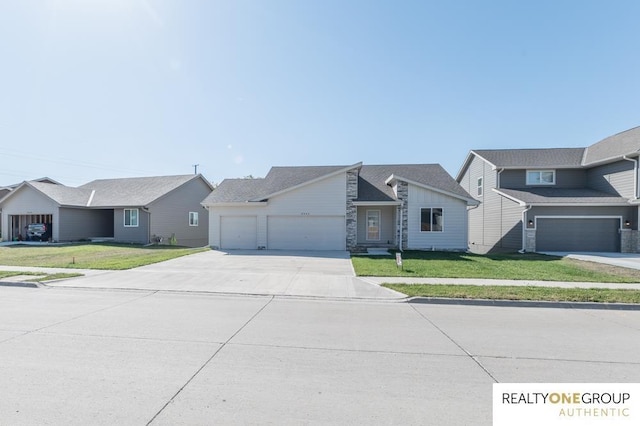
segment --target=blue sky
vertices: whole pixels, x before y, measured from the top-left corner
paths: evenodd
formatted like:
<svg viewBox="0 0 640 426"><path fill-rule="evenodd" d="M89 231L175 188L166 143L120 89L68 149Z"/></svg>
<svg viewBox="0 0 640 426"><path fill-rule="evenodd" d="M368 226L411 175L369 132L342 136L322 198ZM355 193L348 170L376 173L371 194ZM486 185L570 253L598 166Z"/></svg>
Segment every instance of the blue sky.
<svg viewBox="0 0 640 426"><path fill-rule="evenodd" d="M71 187L99 178L193 173L193 165L214 183L227 177L264 176L272 165L320 165L406 163L441 163L454 177L470 149L586 146L607 136L640 125L640 1L523 1L195 0L9 0L0 3L0 186L47 175Z"/></svg>

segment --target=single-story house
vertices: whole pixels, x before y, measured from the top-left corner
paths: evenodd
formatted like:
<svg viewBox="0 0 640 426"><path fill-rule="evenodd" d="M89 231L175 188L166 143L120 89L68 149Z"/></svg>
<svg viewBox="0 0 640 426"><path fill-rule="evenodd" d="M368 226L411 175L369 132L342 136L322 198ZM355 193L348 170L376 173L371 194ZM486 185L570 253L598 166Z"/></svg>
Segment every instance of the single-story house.
<svg viewBox="0 0 640 426"><path fill-rule="evenodd" d="M225 179L202 203L209 211L209 245L215 248L227 249L355 250L374 247L409 249L467 250L467 208L478 203L438 164L370 165L357 164L336 166L273 167L264 179Z"/></svg>
<svg viewBox="0 0 640 426"><path fill-rule="evenodd" d="M640 252L638 229L640 201L639 196L640 126L606 138L585 148L481 149L470 151L455 179L481 204L469 212L469 248L475 252L509 251L533 251Z"/></svg>
<svg viewBox="0 0 640 426"><path fill-rule="evenodd" d="M186 246L206 246L208 236L208 216L200 203L214 188L202 175L186 175L95 180L79 187L70 187L54 182L25 181L0 199L1 218L4 241L26 239L25 230L30 223L42 223L47 226L49 238L54 241L73 241L95 239L106 239L118 242L138 243L171 242Z"/></svg>

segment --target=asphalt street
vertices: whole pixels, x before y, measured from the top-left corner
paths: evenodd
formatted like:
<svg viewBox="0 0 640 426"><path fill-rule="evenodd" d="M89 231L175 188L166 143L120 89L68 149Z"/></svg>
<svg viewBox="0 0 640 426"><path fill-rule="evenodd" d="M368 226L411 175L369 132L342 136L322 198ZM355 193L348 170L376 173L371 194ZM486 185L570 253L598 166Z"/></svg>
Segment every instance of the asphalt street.
<svg viewBox="0 0 640 426"><path fill-rule="evenodd" d="M400 301L320 300L282 296L235 296L173 291L0 287L0 425L148 425L275 424L366 424L491 425L491 385L496 382L640 382L640 311L415 304Z"/></svg>

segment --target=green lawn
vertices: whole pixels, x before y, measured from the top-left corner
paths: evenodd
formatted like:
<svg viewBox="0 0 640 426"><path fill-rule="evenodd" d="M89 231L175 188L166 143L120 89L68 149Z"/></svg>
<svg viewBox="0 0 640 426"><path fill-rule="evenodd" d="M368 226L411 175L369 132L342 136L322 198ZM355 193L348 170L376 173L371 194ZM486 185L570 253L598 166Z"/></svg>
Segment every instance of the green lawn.
<svg viewBox="0 0 640 426"><path fill-rule="evenodd" d="M382 284L386 287L407 295L411 297L415 296L447 298L480 299L519 300L556 301L615 303L625 303L640 304L640 291L636 290L616 289L588 289L528 286L485 286L463 285L422 285L400 284Z"/></svg>
<svg viewBox="0 0 640 426"><path fill-rule="evenodd" d="M47 246L33 246L21 245L0 247L0 264L12 266L29 266L67 268L122 270L164 261L178 257L208 250L208 248L188 248L172 246L151 246L145 247L138 245L114 244L97 243L93 244L78 244Z"/></svg>
<svg viewBox="0 0 640 426"><path fill-rule="evenodd" d="M352 256L352 262L357 275L362 276L390 276L445 278L476 278L581 282L640 282L640 271L550 256L534 254L510 254L478 255L469 253L406 251L402 253L403 269L397 268L394 256Z"/></svg>

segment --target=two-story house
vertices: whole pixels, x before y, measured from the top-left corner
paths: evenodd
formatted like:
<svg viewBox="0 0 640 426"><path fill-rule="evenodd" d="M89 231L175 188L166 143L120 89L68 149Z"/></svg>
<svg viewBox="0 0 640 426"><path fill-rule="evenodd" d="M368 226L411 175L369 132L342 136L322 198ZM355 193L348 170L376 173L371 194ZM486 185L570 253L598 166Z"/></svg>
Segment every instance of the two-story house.
<svg viewBox="0 0 640 426"><path fill-rule="evenodd" d="M456 178L463 188L481 203L476 207L469 207L469 246L472 251L483 253L494 251L565 251L640 252L638 240L638 164L640 153L640 126L612 136L585 148L482 150L470 151Z"/></svg>

